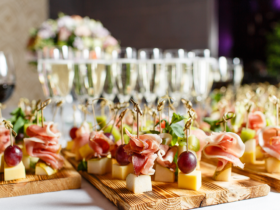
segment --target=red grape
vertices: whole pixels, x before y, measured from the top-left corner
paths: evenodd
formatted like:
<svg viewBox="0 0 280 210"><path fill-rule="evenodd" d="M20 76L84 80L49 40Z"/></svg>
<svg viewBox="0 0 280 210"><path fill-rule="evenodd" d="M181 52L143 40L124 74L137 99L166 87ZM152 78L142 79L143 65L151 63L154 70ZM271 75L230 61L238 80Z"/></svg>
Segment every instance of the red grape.
<svg viewBox="0 0 280 210"><path fill-rule="evenodd" d="M20 140L24 139L24 134L22 133L18 133L15 139L15 140L19 141L17 140Z"/></svg>
<svg viewBox="0 0 280 210"><path fill-rule="evenodd" d="M69 134L71 138L71 139L75 139L76 137L76 131L79 129L76 127L72 127L72 129L71 129Z"/></svg>
<svg viewBox="0 0 280 210"><path fill-rule="evenodd" d="M104 133L105 137L106 136L114 142L115 142L115 140L114 136L110 133Z"/></svg>
<svg viewBox="0 0 280 210"><path fill-rule="evenodd" d="M121 145L117 148L116 154L116 158L117 162L121 165L127 165L131 162L129 162L129 157L130 157L124 150L124 148L125 144Z"/></svg>
<svg viewBox="0 0 280 210"><path fill-rule="evenodd" d="M7 165L10 166L15 166L19 164L22 159L22 150L17 146L15 145L11 146L11 145L7 147L4 152L4 159Z"/></svg>
<svg viewBox="0 0 280 210"><path fill-rule="evenodd" d="M192 172L196 168L197 164L197 159L195 155L191 152L190 151L186 151L182 153L181 153L178 159L178 166L181 171L185 174L188 174Z"/></svg>

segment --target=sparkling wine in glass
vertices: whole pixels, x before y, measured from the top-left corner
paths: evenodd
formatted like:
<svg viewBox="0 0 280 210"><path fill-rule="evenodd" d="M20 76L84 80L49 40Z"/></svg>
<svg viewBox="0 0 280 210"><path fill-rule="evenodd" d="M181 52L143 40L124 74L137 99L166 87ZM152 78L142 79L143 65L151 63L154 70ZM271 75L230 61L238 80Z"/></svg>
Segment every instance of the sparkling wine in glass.
<svg viewBox="0 0 280 210"><path fill-rule="evenodd" d="M137 68L136 51L134 48L128 47L127 48L123 48L118 51L113 51L112 58L113 58L112 63L112 67L114 72L116 72L116 85L118 92L118 96L119 100L121 103L129 101L130 97L133 96L135 88L137 77Z"/></svg>

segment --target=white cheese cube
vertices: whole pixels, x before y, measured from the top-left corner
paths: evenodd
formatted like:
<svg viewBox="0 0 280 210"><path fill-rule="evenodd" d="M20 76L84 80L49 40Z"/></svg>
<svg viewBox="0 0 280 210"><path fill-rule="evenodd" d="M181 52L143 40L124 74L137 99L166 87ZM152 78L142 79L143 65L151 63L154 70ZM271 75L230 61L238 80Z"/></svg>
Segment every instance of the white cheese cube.
<svg viewBox="0 0 280 210"><path fill-rule="evenodd" d="M181 172L178 173L178 188L180 188L192 190L199 190L202 184L201 171L194 170L194 171L189 174L185 174Z"/></svg>
<svg viewBox="0 0 280 210"><path fill-rule="evenodd" d="M94 158L87 161L87 169L88 173L93 174L102 175L108 173L110 173L112 169L112 163L111 158L103 157L105 158Z"/></svg>
<svg viewBox="0 0 280 210"><path fill-rule="evenodd" d="M141 175L137 176L134 174L130 173L126 178L126 188L131 191L135 193L141 193L145 192L152 191L152 189L151 176L147 175Z"/></svg>
<svg viewBox="0 0 280 210"><path fill-rule="evenodd" d="M231 163L227 163L224 168L223 170L219 171L215 171L214 176L213 175L214 180L219 181L230 181L231 179L232 164Z"/></svg>
<svg viewBox="0 0 280 210"><path fill-rule="evenodd" d="M155 173L155 181L164 182L174 182L175 180L175 172L173 172L169 169L158 164L156 164Z"/></svg>
<svg viewBox="0 0 280 210"><path fill-rule="evenodd" d="M22 160L19 164L13 167L9 167L4 161L4 180L6 181L13 180L17 179L26 178L25 168L22 162Z"/></svg>
<svg viewBox="0 0 280 210"><path fill-rule="evenodd" d="M112 178L118 179L125 180L128 175L129 174L134 172L134 169L132 164L131 163L127 165L123 166L122 166L117 163L113 164L112 165Z"/></svg>
<svg viewBox="0 0 280 210"><path fill-rule="evenodd" d="M4 172L4 151L1 155L0 153L0 173Z"/></svg>
<svg viewBox="0 0 280 210"><path fill-rule="evenodd" d="M280 161L277 159L273 157L269 157L267 158L266 158L265 162L265 166L268 173L280 173Z"/></svg>

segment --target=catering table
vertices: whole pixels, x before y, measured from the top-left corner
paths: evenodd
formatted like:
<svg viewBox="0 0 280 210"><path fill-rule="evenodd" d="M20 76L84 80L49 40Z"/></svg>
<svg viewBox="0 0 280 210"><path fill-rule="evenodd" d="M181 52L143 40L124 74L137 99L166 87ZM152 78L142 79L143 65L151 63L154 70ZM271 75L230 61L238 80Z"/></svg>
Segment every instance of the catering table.
<svg viewBox="0 0 280 210"><path fill-rule="evenodd" d="M82 179L82 184L81 189L71 190L30 195L16 197L6 198L0 198L0 209L25 210L40 210L51 209L56 210L65 209L69 210L71 209L88 210L86 209L94 210L98 210L102 209L107 210L113 210L118 208L112 203L100 192L97 189L84 179ZM280 194L272 190L268 195L268 196L229 203L205 207L201 208L204 210L241 210L245 209L262 210L280 210ZM9 114L12 109L8 109L3 112L3 117L9 118ZM62 139L61 145L62 143L63 147L66 143L66 139ZM47 111L45 115L48 121L49 116ZM64 128L65 132L70 128Z"/></svg>

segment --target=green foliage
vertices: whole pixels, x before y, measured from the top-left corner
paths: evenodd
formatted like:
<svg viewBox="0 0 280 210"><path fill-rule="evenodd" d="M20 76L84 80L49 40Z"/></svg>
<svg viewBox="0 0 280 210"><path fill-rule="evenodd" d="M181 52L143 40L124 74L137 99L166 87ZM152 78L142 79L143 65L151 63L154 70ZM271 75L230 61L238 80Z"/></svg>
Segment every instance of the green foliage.
<svg viewBox="0 0 280 210"><path fill-rule="evenodd" d="M87 171L87 161L83 160L78 164L77 172L78 171Z"/></svg>
<svg viewBox="0 0 280 210"><path fill-rule="evenodd" d="M267 39L267 50L266 48L267 56L267 60L268 70L270 74L274 75L278 75L280 71L280 24L277 24L274 29L272 33L268 34Z"/></svg>
<svg viewBox="0 0 280 210"><path fill-rule="evenodd" d="M208 117L206 117L202 120L205 122L209 124L210 126L210 130L216 132L218 132L223 131L221 125L222 124L216 124L221 120L214 120ZM230 130L228 126L226 126L226 131L229 132Z"/></svg>
<svg viewBox="0 0 280 210"><path fill-rule="evenodd" d="M26 118L25 114L21 108L19 107L17 108L10 113L12 116L9 120L9 122L10 120L13 126L13 130L17 133L23 133L24 129L24 124L29 123L29 122Z"/></svg>

